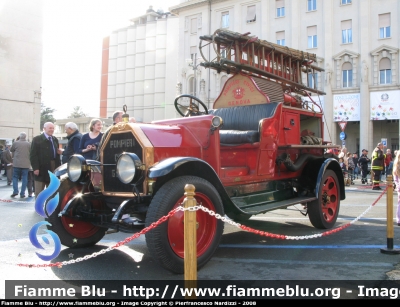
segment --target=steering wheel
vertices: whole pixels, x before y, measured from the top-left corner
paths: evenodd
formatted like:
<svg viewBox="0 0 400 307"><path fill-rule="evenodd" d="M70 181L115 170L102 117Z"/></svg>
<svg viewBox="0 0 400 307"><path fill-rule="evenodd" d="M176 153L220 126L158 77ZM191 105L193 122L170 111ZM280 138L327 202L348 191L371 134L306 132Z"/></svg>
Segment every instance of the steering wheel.
<svg viewBox="0 0 400 307"><path fill-rule="evenodd" d="M175 108L180 115L184 117L203 115L208 114L208 110L206 106L201 100L196 97L191 95L184 94L176 97L174 104ZM181 100L181 102L177 101Z"/></svg>

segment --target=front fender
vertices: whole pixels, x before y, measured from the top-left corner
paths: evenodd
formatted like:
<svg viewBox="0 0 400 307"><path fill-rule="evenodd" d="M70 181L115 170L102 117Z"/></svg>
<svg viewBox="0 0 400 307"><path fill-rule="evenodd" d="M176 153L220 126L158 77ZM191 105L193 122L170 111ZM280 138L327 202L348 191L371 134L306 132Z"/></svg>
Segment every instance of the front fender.
<svg viewBox="0 0 400 307"><path fill-rule="evenodd" d="M167 181L175 177L187 175L191 175L203 178L211 183L217 190L223 202L225 214L232 218L236 216L244 216L247 214L234 204L227 193L216 172L206 161L192 157L176 157L172 158L168 158L162 161L148 170L148 178L153 179L157 178L157 186L154 191L154 193Z"/></svg>
<svg viewBox="0 0 400 307"><path fill-rule="evenodd" d="M333 158L327 158L322 164L319 170L317 178L316 191L316 197L319 198L320 185L322 184L322 178L324 174L327 169L334 171L338 179L340 188L340 199L343 200L345 199L345 186L343 173L337 160Z"/></svg>
<svg viewBox="0 0 400 307"><path fill-rule="evenodd" d="M63 175L67 174L67 163L65 163L63 164L54 170L54 174L59 178Z"/></svg>
<svg viewBox="0 0 400 307"><path fill-rule="evenodd" d="M197 162L204 163L208 165L209 164L200 159L192 157L175 157L171 158L168 158L160 162L156 165L150 168L148 172L148 177L153 179L155 178L164 176L170 173L181 166L182 165L189 162Z"/></svg>

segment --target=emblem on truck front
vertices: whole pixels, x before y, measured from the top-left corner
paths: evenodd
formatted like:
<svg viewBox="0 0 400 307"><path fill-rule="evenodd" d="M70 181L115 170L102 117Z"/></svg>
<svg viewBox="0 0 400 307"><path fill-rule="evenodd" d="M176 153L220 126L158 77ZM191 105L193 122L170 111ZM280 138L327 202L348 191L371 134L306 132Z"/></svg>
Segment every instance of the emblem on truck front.
<svg viewBox="0 0 400 307"><path fill-rule="evenodd" d="M244 94L244 89L240 87L236 88L233 92L233 94L235 99L239 99L243 98Z"/></svg>
<svg viewBox="0 0 400 307"><path fill-rule="evenodd" d="M134 147L135 145L135 140L133 139L123 139L119 140L110 140L109 145L110 148L119 148L130 147Z"/></svg>

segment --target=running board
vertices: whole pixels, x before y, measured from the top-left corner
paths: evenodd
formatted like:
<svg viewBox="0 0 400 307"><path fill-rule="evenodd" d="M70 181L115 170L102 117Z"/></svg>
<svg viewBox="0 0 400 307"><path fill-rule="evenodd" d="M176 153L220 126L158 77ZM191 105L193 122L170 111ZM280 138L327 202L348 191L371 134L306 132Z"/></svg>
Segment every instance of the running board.
<svg viewBox="0 0 400 307"><path fill-rule="evenodd" d="M232 198L232 201L243 211L248 214L254 215L263 213L280 208L286 208L286 207L298 204L304 204L313 201L317 199L317 197L294 197L296 198L287 199L280 201L275 201L255 203L251 205L241 205L239 201L235 200L235 198Z"/></svg>

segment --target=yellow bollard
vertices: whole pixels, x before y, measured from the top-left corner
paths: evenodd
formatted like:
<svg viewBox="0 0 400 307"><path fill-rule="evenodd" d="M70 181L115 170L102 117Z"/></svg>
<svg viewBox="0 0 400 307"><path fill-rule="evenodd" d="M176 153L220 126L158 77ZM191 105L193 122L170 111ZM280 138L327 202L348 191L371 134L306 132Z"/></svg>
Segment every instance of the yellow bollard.
<svg viewBox="0 0 400 307"><path fill-rule="evenodd" d="M396 249L393 249L394 244L393 243L394 234L393 221L393 179L391 175L387 175L387 187L388 185L387 194L387 248L385 249L381 249L381 252L387 254L399 254L400 250Z"/></svg>
<svg viewBox="0 0 400 307"><path fill-rule="evenodd" d="M196 231L197 227L196 218L196 211L185 210L184 213L184 268L185 288L196 288L197 284L197 242ZM184 200L184 208L188 208L196 206L195 191L194 185L190 184L186 184L184 189L186 198ZM195 299L197 298L195 294L190 295L192 296L186 296L186 299Z"/></svg>

